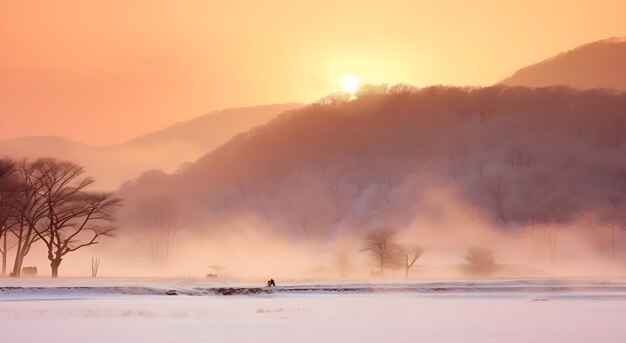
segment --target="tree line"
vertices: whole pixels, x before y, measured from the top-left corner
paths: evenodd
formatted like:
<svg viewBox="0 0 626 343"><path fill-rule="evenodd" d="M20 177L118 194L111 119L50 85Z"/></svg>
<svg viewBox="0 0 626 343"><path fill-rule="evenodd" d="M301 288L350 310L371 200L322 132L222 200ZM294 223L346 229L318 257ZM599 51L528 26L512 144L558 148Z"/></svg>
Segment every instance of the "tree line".
<svg viewBox="0 0 626 343"><path fill-rule="evenodd" d="M58 277L59 268L65 256L82 248L99 243L101 238L112 236L116 228L112 225L114 212L120 205L121 199L108 192L100 192L89 190L96 180L85 175L84 168L71 162L47 158L32 160L16 160L3 157L0 161L0 239L2 239L2 272L6 275L9 252L13 251L14 260L10 276L21 277L24 260L35 245L45 249L50 264L52 277Z"/></svg>

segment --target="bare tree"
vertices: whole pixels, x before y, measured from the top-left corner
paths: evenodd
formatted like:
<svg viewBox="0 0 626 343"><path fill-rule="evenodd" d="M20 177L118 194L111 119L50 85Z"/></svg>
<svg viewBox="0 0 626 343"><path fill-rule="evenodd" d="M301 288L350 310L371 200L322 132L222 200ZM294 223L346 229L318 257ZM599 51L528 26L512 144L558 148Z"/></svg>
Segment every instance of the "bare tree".
<svg viewBox="0 0 626 343"><path fill-rule="evenodd" d="M26 160L21 160L15 164L16 168L15 174L18 181L11 206L14 213L14 225L11 230L15 237L16 241L16 247L15 258L12 271L11 276L16 277L20 277L23 262L28 253L29 253L34 242L40 238L36 231L36 226L47 217L48 209L43 192L42 173L42 167L45 160L41 159L33 162Z"/></svg>
<svg viewBox="0 0 626 343"><path fill-rule="evenodd" d="M100 237L111 236L114 228L109 225L113 220L113 212L122 200L114 197L111 193L98 193L85 191L86 187L92 184L94 180L88 177L83 177L84 169L74 163L50 159L41 160L41 189L47 209L45 224L36 228L36 234L45 244L47 248L47 256L50 262L52 278L58 277L58 269L65 255L84 247L97 244Z"/></svg>
<svg viewBox="0 0 626 343"><path fill-rule="evenodd" d="M326 178L327 186L333 206L335 210L335 220L340 220L344 213L345 212L343 195L340 188L340 184L338 178L329 176Z"/></svg>
<svg viewBox="0 0 626 343"><path fill-rule="evenodd" d="M530 216L528 220L531 240L538 253L540 249L540 237L547 242L549 254L551 259L555 252L558 235L558 230L555 228L547 228L546 224L553 220L555 203L562 203L561 199L557 191L562 188L564 181L545 175L538 175L534 177L531 185L522 188L521 193L523 198L525 198L526 207ZM543 237L539 236L539 228L543 229Z"/></svg>
<svg viewBox="0 0 626 343"><path fill-rule="evenodd" d="M569 196L565 198L561 198L551 203L547 203L540 208L538 212L538 221L543 224L541 226L543 235L543 239L547 245L550 262L554 263L556 259L557 246L559 237L564 224L574 209L575 194L569 193Z"/></svg>
<svg viewBox="0 0 626 343"><path fill-rule="evenodd" d="M51 262L51 277L58 277L58 269L65 255L84 247L98 244L101 237L111 237L115 228L108 224L113 221L113 212L122 199L114 198L111 193L94 193L92 194L82 194L79 199L73 201L72 209L56 212L52 216L54 221L41 236L48 249L48 258Z"/></svg>
<svg viewBox="0 0 626 343"><path fill-rule="evenodd" d="M15 162L9 159L0 159L0 240L2 240L2 245L0 248L0 253L2 256L2 274L6 274L7 262L7 253L12 248L8 246L8 235L15 222L11 220L14 216L12 204L15 190L15 182L13 175L15 172Z"/></svg>
<svg viewBox="0 0 626 343"><path fill-rule="evenodd" d="M553 223L548 223L542 226L543 230L544 239L548 246L548 250L550 262L554 263L556 259L557 245L560 232L561 228L559 224Z"/></svg>
<svg viewBox="0 0 626 343"><path fill-rule="evenodd" d="M235 158L234 157L231 161L230 165L231 169L229 174L233 179L234 183L236 184L240 194L241 198L244 199L248 196L246 190L240 170L237 165Z"/></svg>
<svg viewBox="0 0 626 343"><path fill-rule="evenodd" d="M623 216L623 213L619 211L620 205L623 199L618 196L614 194L610 194L608 198L611 208L609 220L608 220L611 233L611 254L613 262L617 263L616 233L617 225L621 222L620 217Z"/></svg>
<svg viewBox="0 0 626 343"><path fill-rule="evenodd" d="M507 219L504 212L504 198L506 191L506 189L501 178L492 182L481 185L486 195L492 199L496 214L497 218L503 223L507 223Z"/></svg>
<svg viewBox="0 0 626 343"><path fill-rule="evenodd" d="M161 197L154 197L141 200L138 206L136 215L139 222L143 229L142 238L147 238L148 247L153 263L157 265L166 264L171 257L175 238L183 224L184 214L172 199Z"/></svg>
<svg viewBox="0 0 626 343"><path fill-rule="evenodd" d="M369 232L365 237L365 244L361 251L366 251L376 258L379 266L381 278L384 274L384 267L392 257L393 244L393 240L396 234L396 230L389 228L384 228L382 229Z"/></svg>
<svg viewBox="0 0 626 343"><path fill-rule="evenodd" d="M417 260L420 258L424 251L422 247L417 245L407 246L401 245L397 247L397 254L396 254L399 264L404 268L405 272L405 278L408 278L409 271Z"/></svg>
<svg viewBox="0 0 626 343"><path fill-rule="evenodd" d="M8 239L8 235L10 231L10 227L6 226L0 226L0 240L2 240L2 246L0 249L0 254L2 257L2 274L5 275L7 270L7 264L8 252L15 246L9 246Z"/></svg>
<svg viewBox="0 0 626 343"><path fill-rule="evenodd" d="M13 160L6 158L0 158L0 185L14 173L15 169L15 163Z"/></svg>

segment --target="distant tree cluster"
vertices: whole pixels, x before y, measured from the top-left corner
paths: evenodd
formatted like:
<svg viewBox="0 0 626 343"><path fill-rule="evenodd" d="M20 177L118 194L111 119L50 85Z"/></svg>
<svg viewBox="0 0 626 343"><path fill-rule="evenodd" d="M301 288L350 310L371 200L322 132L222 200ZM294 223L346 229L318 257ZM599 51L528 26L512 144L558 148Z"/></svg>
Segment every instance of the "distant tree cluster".
<svg viewBox="0 0 626 343"><path fill-rule="evenodd" d="M390 228L383 228L367 232L364 236L364 244L361 251L369 253L375 261L378 276L383 277L385 269L389 269L393 272L399 268L403 269L405 278L408 278L409 271L424 252L423 246L413 244L401 244L397 242L398 236L397 230ZM464 255L466 272L470 275L487 275L493 272L496 268L494 256L491 250L479 247L469 247Z"/></svg>
<svg viewBox="0 0 626 343"><path fill-rule="evenodd" d="M84 175L84 169L74 163L47 158L38 159L33 161L25 160L16 161L4 158L0 160L0 239L2 239L2 255L3 273L6 273L8 254L13 249L14 260L11 275L18 278L21 274L24 261L32 248L38 245L45 249L51 268L51 277L57 277L60 265L66 255L79 249L98 243L102 237L111 236L115 228L111 226L113 212L122 201L109 193L96 192L87 190L95 181Z"/></svg>
<svg viewBox="0 0 626 343"><path fill-rule="evenodd" d="M412 245L400 244L396 242L397 234L396 230L389 228L383 228L383 229L371 231L365 235L365 244L362 251L368 252L376 259L379 275L384 277L384 269L387 268L394 271L400 268L404 271L405 278L407 278L410 270L423 253L424 249L418 245Z"/></svg>

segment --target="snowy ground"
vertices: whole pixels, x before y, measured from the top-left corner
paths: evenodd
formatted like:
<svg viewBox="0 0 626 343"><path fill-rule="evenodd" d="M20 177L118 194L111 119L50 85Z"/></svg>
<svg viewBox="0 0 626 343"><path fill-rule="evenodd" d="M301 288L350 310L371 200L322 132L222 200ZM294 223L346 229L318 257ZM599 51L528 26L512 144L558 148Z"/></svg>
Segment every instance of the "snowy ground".
<svg viewBox="0 0 626 343"><path fill-rule="evenodd" d="M626 342L626 332L622 319L626 311L626 281L601 282L584 280L570 281L541 280L527 281L457 282L315 284L293 284L254 294L227 296L215 291L223 286L196 280L155 281L73 280L49 281L30 280L18 281L0 280L0 341L10 343L65 342L372 342ZM250 290L249 285L235 285L236 290ZM179 295L169 296L163 293L174 290Z"/></svg>

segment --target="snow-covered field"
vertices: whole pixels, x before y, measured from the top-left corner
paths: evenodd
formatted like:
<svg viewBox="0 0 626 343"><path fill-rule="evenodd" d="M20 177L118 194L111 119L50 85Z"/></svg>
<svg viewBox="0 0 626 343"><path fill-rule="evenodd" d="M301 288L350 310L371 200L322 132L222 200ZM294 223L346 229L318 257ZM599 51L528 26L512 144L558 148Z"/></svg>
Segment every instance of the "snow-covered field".
<svg viewBox="0 0 626 343"><path fill-rule="evenodd" d="M38 279L26 280L0 280L0 343L62 342L372 342L625 342L626 281L559 280L380 283L295 283L271 289L253 287L249 284L221 285L200 280L94 280L84 279L51 281ZM248 293L244 295L221 295L230 293Z"/></svg>

